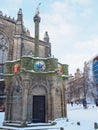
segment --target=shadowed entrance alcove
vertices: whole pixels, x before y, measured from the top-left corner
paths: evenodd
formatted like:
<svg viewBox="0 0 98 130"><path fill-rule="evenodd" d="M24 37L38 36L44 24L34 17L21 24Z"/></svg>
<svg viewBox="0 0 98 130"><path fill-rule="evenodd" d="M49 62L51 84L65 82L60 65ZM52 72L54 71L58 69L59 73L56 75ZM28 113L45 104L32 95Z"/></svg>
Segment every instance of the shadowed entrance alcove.
<svg viewBox="0 0 98 130"><path fill-rule="evenodd" d="M47 108L46 110L48 103L48 99L47 101L48 97L48 90L46 86L40 83L41 84L37 84L31 87L30 94L31 96L32 94L32 122L35 123L39 123L37 122L42 123L48 122L47 121Z"/></svg>

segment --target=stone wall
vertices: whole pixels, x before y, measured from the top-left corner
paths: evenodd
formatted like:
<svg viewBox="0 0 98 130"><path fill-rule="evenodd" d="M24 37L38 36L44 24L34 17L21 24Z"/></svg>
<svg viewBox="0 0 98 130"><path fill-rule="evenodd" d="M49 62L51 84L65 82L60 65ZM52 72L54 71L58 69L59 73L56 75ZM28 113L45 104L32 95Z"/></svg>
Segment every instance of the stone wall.
<svg viewBox="0 0 98 130"><path fill-rule="evenodd" d="M7 37L8 43L8 53L9 51L8 56L8 60L12 60L13 58L13 50L14 36L13 38L15 27L15 21L11 22L13 21L8 20L2 16L1 18L0 16L0 33L1 33Z"/></svg>

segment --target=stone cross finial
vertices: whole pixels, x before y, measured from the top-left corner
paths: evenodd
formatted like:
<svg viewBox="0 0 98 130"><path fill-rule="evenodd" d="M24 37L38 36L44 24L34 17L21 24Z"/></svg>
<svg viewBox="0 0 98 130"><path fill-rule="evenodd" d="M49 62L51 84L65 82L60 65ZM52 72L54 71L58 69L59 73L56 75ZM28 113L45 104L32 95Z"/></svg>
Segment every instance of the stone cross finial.
<svg viewBox="0 0 98 130"><path fill-rule="evenodd" d="M42 3L39 3L36 9L36 11L35 15L39 16L40 12L39 13L39 8L41 4Z"/></svg>

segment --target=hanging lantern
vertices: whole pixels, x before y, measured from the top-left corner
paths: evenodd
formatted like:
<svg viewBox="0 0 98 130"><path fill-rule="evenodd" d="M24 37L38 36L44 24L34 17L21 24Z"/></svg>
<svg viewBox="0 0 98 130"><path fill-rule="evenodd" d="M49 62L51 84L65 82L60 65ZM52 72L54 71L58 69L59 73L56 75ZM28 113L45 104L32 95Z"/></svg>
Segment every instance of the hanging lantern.
<svg viewBox="0 0 98 130"><path fill-rule="evenodd" d="M16 64L14 66L14 73L17 74L19 70L19 66L20 65Z"/></svg>

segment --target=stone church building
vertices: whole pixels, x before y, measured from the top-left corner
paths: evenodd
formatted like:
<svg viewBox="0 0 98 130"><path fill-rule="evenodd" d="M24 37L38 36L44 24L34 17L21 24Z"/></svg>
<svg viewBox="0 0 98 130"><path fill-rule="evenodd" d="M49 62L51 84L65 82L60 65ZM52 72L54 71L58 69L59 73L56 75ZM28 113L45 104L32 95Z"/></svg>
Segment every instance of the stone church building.
<svg viewBox="0 0 98 130"><path fill-rule="evenodd" d="M62 64L58 62L58 59L52 57L51 54L51 44L49 40L48 32L45 32L44 39L43 41L39 40L39 28L40 18L38 14L35 14L34 18L35 28L35 36L33 39L30 35L29 29L28 31L23 24L23 16L22 11L20 8L17 15L17 20L11 18L6 16L5 15L4 17L2 12L0 12L0 52L2 57L0 57L0 73L1 79L4 79L6 96L5 105L5 114L4 125L13 125L13 123L17 126L26 126L31 123L46 123L53 120L57 118L65 117L67 116L66 112L65 95L65 83L68 77L68 65L66 64Z"/></svg>

